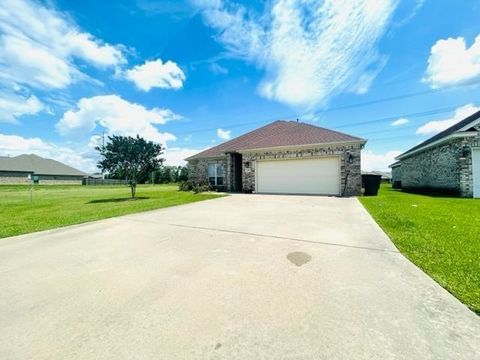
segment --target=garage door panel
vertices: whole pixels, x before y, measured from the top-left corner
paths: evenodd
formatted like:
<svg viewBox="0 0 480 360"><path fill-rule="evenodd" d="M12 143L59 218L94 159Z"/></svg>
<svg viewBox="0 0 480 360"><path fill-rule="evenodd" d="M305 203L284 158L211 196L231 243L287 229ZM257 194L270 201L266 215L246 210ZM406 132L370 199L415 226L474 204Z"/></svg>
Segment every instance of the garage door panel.
<svg viewBox="0 0 480 360"><path fill-rule="evenodd" d="M330 157L326 158L286 160L260 161L257 164L257 192L267 193L315 194L339 195L340 191L340 161L338 157Z"/></svg>

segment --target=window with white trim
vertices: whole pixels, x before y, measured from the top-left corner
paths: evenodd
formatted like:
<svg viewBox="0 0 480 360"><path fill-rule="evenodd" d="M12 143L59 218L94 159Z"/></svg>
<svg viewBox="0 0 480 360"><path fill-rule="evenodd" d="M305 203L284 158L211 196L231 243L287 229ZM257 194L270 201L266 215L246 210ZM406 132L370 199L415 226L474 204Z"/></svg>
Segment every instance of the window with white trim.
<svg viewBox="0 0 480 360"><path fill-rule="evenodd" d="M224 169L223 164L217 163L209 163L208 166L208 180L210 185L215 186L223 186L224 184Z"/></svg>

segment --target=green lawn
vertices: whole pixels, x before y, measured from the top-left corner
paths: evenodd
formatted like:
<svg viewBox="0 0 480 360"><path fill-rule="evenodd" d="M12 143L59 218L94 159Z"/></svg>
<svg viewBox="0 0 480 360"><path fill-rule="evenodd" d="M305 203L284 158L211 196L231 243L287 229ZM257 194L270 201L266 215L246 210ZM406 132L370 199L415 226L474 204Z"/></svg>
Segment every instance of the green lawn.
<svg viewBox="0 0 480 360"><path fill-rule="evenodd" d="M215 198L220 195L214 194L196 194L178 191L178 185L153 185L137 186L137 200L129 200L130 190L128 186L98 186L36 185L31 195L30 186L16 185L0 185L0 238L90 221L132 213L167 207Z"/></svg>
<svg viewBox="0 0 480 360"><path fill-rule="evenodd" d="M480 315L480 200L410 194L390 189L390 185L382 185L378 197L360 197L361 202L392 240L402 253L476 313Z"/></svg>

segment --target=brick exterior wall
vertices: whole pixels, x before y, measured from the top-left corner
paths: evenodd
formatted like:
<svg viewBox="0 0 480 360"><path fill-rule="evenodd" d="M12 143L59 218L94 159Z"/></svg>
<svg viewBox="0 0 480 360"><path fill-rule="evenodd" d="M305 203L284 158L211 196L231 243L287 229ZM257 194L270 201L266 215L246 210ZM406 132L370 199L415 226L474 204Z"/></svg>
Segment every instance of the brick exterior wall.
<svg viewBox="0 0 480 360"><path fill-rule="evenodd" d="M457 138L415 154L407 158L401 160L401 176L402 188L408 190L428 191L429 190L447 192L464 197L473 197L473 184L472 155L471 148L479 146L479 138L466 137L468 138Z"/></svg>
<svg viewBox="0 0 480 360"><path fill-rule="evenodd" d="M401 166L396 166L391 169L392 176L392 183L396 181L401 181Z"/></svg>
<svg viewBox="0 0 480 360"><path fill-rule="evenodd" d="M314 148L291 150L272 150L266 151L246 152L242 154L242 184L244 192L255 192L255 163L257 160L280 159L313 158L318 157L339 156L341 165L341 196L355 196L361 194L361 144L354 145L319 146ZM188 162L189 176L189 180L196 181L206 180L208 175L208 163L213 162L222 162L226 171L225 178L226 190L231 191L233 186L233 167L231 155L229 154L224 157L213 159L204 159L192 160ZM348 162L351 156L352 162Z"/></svg>
<svg viewBox="0 0 480 360"><path fill-rule="evenodd" d="M215 158L205 159L199 159L188 161L187 167L188 169L188 176L190 181L199 182L208 181L208 163L222 163L225 171L224 177L224 181L225 185L217 188L217 190L222 191L229 189L230 181L230 171L228 171L227 156Z"/></svg>
<svg viewBox="0 0 480 360"><path fill-rule="evenodd" d="M82 183L82 177L70 176L55 176L39 175L39 184L51 184L49 185L57 184L61 184L68 185L66 184L81 185ZM28 179L28 173L12 172L6 172L2 171L0 174L0 184L33 184L33 181Z"/></svg>
<svg viewBox="0 0 480 360"><path fill-rule="evenodd" d="M0 184L27 184L29 183L28 176L29 173L23 172L14 172L0 171Z"/></svg>

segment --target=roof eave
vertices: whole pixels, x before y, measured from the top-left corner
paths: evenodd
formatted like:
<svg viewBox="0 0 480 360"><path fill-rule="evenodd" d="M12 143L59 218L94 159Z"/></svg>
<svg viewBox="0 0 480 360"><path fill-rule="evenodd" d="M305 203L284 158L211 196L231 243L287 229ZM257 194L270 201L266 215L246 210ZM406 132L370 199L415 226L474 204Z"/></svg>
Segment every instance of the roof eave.
<svg viewBox="0 0 480 360"><path fill-rule="evenodd" d="M194 155L184 159L184 161L200 160L205 159L219 159L225 157L226 155L227 154L223 153L218 155L204 156ZM231 152L230 150L229 152Z"/></svg>
<svg viewBox="0 0 480 360"><path fill-rule="evenodd" d="M66 176L83 177L88 176L88 174L69 174L51 173L47 173L43 172L41 173L37 173L33 172L32 174L34 175L43 176Z"/></svg>
<svg viewBox="0 0 480 360"><path fill-rule="evenodd" d="M334 145L347 145L358 144L362 145L362 146L366 144L367 140L358 138L360 139L345 141L339 141L323 143L304 144L298 145L290 145L270 147L260 148L244 149L236 151L240 153L245 153L261 151L276 150L297 149L301 149L315 147L322 147Z"/></svg>
<svg viewBox="0 0 480 360"><path fill-rule="evenodd" d="M411 156L415 154L430 148L433 147L437 146L443 143L455 138L470 137L474 137L478 135L478 131L459 131L445 137L421 147L412 151L408 151L394 158L397 160L401 160Z"/></svg>

